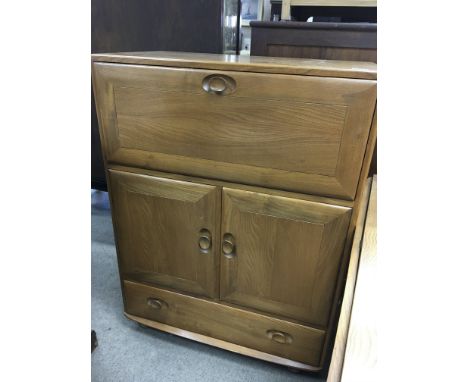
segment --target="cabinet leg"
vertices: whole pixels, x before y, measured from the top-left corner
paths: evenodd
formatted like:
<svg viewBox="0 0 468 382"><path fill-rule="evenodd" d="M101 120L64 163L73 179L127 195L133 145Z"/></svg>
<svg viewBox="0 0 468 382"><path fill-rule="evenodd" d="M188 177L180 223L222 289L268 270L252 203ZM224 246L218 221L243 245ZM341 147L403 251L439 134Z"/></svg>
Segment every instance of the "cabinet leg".
<svg viewBox="0 0 468 382"><path fill-rule="evenodd" d="M95 331L93 329L91 332L91 352L93 352L98 345L97 336Z"/></svg>

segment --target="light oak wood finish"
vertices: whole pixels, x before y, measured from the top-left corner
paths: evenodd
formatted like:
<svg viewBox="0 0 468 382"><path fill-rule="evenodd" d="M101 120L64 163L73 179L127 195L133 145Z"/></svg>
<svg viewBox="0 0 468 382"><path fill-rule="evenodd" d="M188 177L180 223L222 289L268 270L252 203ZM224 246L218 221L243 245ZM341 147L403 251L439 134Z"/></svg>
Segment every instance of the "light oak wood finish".
<svg viewBox="0 0 468 382"><path fill-rule="evenodd" d="M313 366L319 366L323 343L324 331L258 314L241 309L148 286L127 281L124 281L124 291L126 298L126 313L148 319L236 344L240 344L247 347ZM147 302L152 301L160 301L161 308L155 307Z"/></svg>
<svg viewBox="0 0 468 382"><path fill-rule="evenodd" d="M212 186L126 173L110 170L110 182L112 189L113 217L116 228L116 239L119 247L120 271L124 278L169 287L190 293L214 297L218 296L220 189ZM201 230L207 230L209 238L203 234Z"/></svg>
<svg viewBox="0 0 468 382"><path fill-rule="evenodd" d="M281 19L284 20L291 20L291 6L324 6L331 7L329 6L350 7L377 7L377 0L282 0Z"/></svg>
<svg viewBox="0 0 468 382"><path fill-rule="evenodd" d="M346 280L346 285L341 306L340 314L328 376L326 382L337 382L341 381L343 367L349 331L349 325L355 293L356 279L357 281L361 249L362 239L366 220L366 216L368 212L369 198L371 191L371 185L372 181L370 178L366 181L366 185L362 197L362 202L360 206L357 221Z"/></svg>
<svg viewBox="0 0 468 382"><path fill-rule="evenodd" d="M340 197L350 200L354 199L376 96L375 81L321 78L228 72L215 73L233 80L236 86L232 94L219 96L207 93L201 85L206 77L213 75L213 71L172 69L96 63L94 67L97 78L96 85L100 90L100 112L103 117L104 147L111 162L160 170L302 192Z"/></svg>
<svg viewBox="0 0 468 382"><path fill-rule="evenodd" d="M235 252L233 257L221 256L221 271L220 298L225 301L295 319L322 328L327 326L338 268L352 209L233 189L223 188L223 210L222 235L231 234L235 241Z"/></svg>
<svg viewBox="0 0 468 382"><path fill-rule="evenodd" d="M323 367L340 296L340 289L356 219L356 210L362 203L363 182L373 148L375 124L371 124L375 101L375 67L365 75L367 64L318 62L303 59L289 64L274 59L238 62L226 56L219 57L160 53L138 54L93 56L93 83L108 180L122 289L126 291L128 282L138 291L123 294L127 317L155 328L265 360L307 370L317 370ZM333 176L318 173L332 173L328 155L336 144L336 122L341 107L347 108L338 150L348 152L349 157L340 174L338 160ZM263 142L294 139L301 135L314 148L307 157L299 139L285 151L293 158L295 150L304 157L293 167L293 160L284 155L282 144L274 148L283 155L278 161ZM239 260L244 248L249 248L249 262L241 265L243 275L221 264L229 260ZM251 118L239 117L220 101L203 102L208 97L217 100L230 97L237 111L248 110ZM262 102L286 104L287 119L273 107L263 109L263 118L256 114ZM115 135L136 148L115 147ZM206 147L200 138L207 124L211 128ZM239 301L229 301L239 290L239 285L247 291ZM262 137L254 148L246 135ZM229 169L219 160L229 156L233 152ZM254 230L243 230L243 222L253 222ZM165 316L161 314L175 304L178 308ZM272 135L266 134L265 118L271 126ZM298 187L290 187L301 173L307 177L296 180ZM185 315L189 311L201 319L194 320ZM242 136L227 143L228 133L238 137ZM216 143L223 144L225 153L216 149ZM287 88L281 80L292 77ZM236 281L225 285L226 275ZM256 166L244 165L246 161L257 161ZM322 159L313 155L318 146ZM309 170L312 174L298 172L297 168ZM257 279L248 276L259 269ZM278 177L276 171L283 171L287 176ZM269 113L277 113L277 119L270 118ZM220 130L213 127L217 117ZM249 110L249 101L258 107ZM283 131L276 120L282 118ZM264 170L251 178L256 169ZM311 270L307 278L303 268ZM263 159L270 154L271 163Z"/></svg>
<svg viewBox="0 0 468 382"><path fill-rule="evenodd" d="M104 54L106 53L92 54L92 61L112 63L170 67L175 68L188 68L212 70L220 70L258 73L285 74L320 77L351 78L377 80L377 65L369 62L345 61L327 61L310 59L267 57L248 56L240 55L209 54L155 51L156 52L127 52Z"/></svg>

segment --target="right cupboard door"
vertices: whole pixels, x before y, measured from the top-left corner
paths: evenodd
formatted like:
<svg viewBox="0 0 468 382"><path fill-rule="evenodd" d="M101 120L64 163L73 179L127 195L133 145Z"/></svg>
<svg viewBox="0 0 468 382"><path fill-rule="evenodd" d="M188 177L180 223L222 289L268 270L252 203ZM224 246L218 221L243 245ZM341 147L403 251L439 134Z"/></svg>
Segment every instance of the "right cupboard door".
<svg viewBox="0 0 468 382"><path fill-rule="evenodd" d="M346 235L351 215L350 208L242 190L223 188L222 247L220 285L220 294L221 300L246 307L322 327L327 326Z"/></svg>

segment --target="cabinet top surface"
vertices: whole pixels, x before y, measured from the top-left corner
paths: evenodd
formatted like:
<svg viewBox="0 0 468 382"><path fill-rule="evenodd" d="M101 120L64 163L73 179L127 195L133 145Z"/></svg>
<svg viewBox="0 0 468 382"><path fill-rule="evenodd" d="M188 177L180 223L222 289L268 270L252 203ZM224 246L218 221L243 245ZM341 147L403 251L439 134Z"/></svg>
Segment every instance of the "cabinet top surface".
<svg viewBox="0 0 468 382"><path fill-rule="evenodd" d="M127 64L135 64L155 66L166 66L218 70L242 71L268 73L329 77L354 78L375 80L377 76L377 67L376 63L366 62L310 59L230 55L226 54L213 54L178 52L151 51L143 52L101 53L92 55L92 62L105 62Z"/></svg>

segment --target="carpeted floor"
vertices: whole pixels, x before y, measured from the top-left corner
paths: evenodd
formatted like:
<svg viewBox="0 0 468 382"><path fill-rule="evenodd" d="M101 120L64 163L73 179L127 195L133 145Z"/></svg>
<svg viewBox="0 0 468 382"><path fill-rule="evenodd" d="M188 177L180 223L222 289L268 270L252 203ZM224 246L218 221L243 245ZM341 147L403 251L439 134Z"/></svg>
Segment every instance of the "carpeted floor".
<svg viewBox="0 0 468 382"><path fill-rule="evenodd" d="M225 382L258 381L278 382L299 381L324 381L325 377L307 373L295 374L284 367L253 359L189 340L140 326L124 317L118 274L111 219L107 193L92 190L92 328L97 332L98 346L91 356L92 364L92 382L150 382L159 381L164 382L181 381Z"/></svg>

